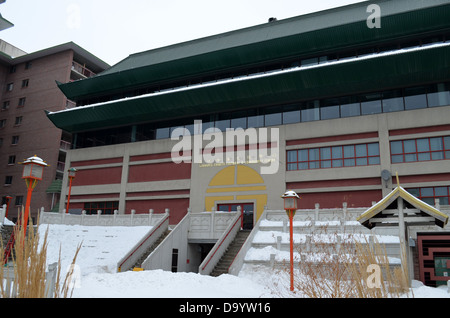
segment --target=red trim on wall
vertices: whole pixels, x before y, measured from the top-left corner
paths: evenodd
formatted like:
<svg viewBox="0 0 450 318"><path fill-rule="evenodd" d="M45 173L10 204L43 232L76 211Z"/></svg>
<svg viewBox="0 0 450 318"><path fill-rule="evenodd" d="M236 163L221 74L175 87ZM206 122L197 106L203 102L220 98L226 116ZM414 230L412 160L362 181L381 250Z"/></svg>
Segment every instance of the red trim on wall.
<svg viewBox="0 0 450 318"><path fill-rule="evenodd" d="M156 154L150 154L134 156L130 156L130 162L135 162L140 161L151 160L166 159L171 158L171 153L158 153Z"/></svg>
<svg viewBox="0 0 450 318"><path fill-rule="evenodd" d="M351 208L358 207L368 207L372 206L373 201L378 201L382 199L382 190L367 190L365 191L357 191L335 192L311 193L298 193L300 197L299 206L300 209L313 209L316 203L320 203L320 208L342 208L344 202L347 202L347 207Z"/></svg>
<svg viewBox="0 0 450 318"><path fill-rule="evenodd" d="M401 176L400 175L399 180L401 184L410 183L428 182L443 181L449 181L449 185L450 183L450 173L444 173L440 174L435 174L421 175Z"/></svg>
<svg viewBox="0 0 450 318"><path fill-rule="evenodd" d="M70 202L69 210L79 209L82 210L84 209L84 204L83 202L77 203L79 202ZM64 208L65 210L65 207Z"/></svg>
<svg viewBox="0 0 450 318"><path fill-rule="evenodd" d="M277 148L279 143L275 142L268 142L266 143L256 144L236 145L233 146L233 150L234 152L241 151L245 150L245 151L257 149L266 149ZM229 151L228 147L206 147L202 150L209 149L207 150L212 149L211 153L225 153Z"/></svg>
<svg viewBox="0 0 450 318"><path fill-rule="evenodd" d="M389 136L395 136L412 134L416 134L432 132L443 131L450 130L450 124L446 124L448 125L428 126L429 127L411 128L404 129L390 130L389 132Z"/></svg>
<svg viewBox="0 0 450 318"><path fill-rule="evenodd" d="M103 185L110 184L120 184L121 182L122 171L122 167L111 167L105 168L82 170L79 170L76 175L76 176L73 180L73 186Z"/></svg>
<svg viewBox="0 0 450 318"><path fill-rule="evenodd" d="M112 164L119 163L123 163L123 157L119 157L117 158L112 158L95 160L79 161L75 161L71 162L71 167L80 167L94 165Z"/></svg>
<svg viewBox="0 0 450 318"><path fill-rule="evenodd" d="M88 200L99 199L115 199L119 200L120 194L118 193L111 193L107 194L100 194L80 195L71 195L71 203L73 199L74 200L84 200L87 202L91 202ZM70 205L72 206L72 202Z"/></svg>
<svg viewBox="0 0 450 318"><path fill-rule="evenodd" d="M127 193L127 198L137 197L146 196L155 196L174 195L181 195L190 194L190 190L175 190L171 191L161 191L143 192Z"/></svg>
<svg viewBox="0 0 450 318"><path fill-rule="evenodd" d="M137 214L143 213L148 213L149 209L153 209L155 213L163 213L167 207L170 211L170 224L178 224L187 213L187 210L189 206L189 199L184 198L182 199L168 199L148 200L126 201L126 214L130 214L132 209L136 210Z"/></svg>
<svg viewBox="0 0 450 318"><path fill-rule="evenodd" d="M339 141L350 140L354 140L370 138L377 138L378 136L378 132L370 132L366 133L354 134L347 135L331 136L312 138L292 140L286 141L286 145L288 146L297 145L301 145L317 143L321 143Z"/></svg>
<svg viewBox="0 0 450 318"><path fill-rule="evenodd" d="M287 189L302 189L317 188L340 187L354 186L375 185L381 185L381 178L365 178L363 179L352 179L330 180L313 181L299 182L291 182L287 183Z"/></svg>
<svg viewBox="0 0 450 318"><path fill-rule="evenodd" d="M165 163L160 163L129 166L129 176L128 183L139 182L162 181L169 180L173 180L190 179L191 175L191 164L185 163L176 164L172 162L163 162Z"/></svg>

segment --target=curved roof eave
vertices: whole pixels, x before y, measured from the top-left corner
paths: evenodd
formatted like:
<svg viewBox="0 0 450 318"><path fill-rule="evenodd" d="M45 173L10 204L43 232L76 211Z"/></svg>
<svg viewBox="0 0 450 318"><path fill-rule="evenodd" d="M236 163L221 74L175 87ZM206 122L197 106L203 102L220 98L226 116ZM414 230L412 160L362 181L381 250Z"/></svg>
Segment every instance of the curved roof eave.
<svg viewBox="0 0 450 318"><path fill-rule="evenodd" d="M367 15L366 4L351 5L351 10L346 7L329 10L326 15L322 12L279 21L175 45L132 55L104 72L91 78L59 85L62 92L71 100L77 101L87 98L115 93L150 85L216 72L307 54L354 47L360 45L444 29L450 30L449 18L450 5L443 5L402 12L390 15L386 14L383 18L383 25L381 29L369 29L366 23ZM391 1L382 1L383 6L397 5ZM408 7L418 1L410 1ZM318 24L317 19L327 23Z"/></svg>
<svg viewBox="0 0 450 318"><path fill-rule="evenodd" d="M344 62L259 76L248 79L237 80L152 94L75 108L47 114L48 118L58 127L69 132L76 132L186 117L218 112L238 110L245 108L266 106L303 100L328 97L395 88L407 85L416 85L441 81L447 81L450 73L450 43L439 47L413 51L408 53L394 54L381 57Z"/></svg>

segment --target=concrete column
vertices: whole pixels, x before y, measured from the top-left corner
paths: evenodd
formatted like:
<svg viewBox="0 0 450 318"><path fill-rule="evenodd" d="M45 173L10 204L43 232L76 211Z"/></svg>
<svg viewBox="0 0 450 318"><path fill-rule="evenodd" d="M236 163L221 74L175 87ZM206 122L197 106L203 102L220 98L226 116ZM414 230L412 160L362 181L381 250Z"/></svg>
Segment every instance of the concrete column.
<svg viewBox="0 0 450 318"><path fill-rule="evenodd" d="M381 177L381 171L386 170L390 171L392 175L396 173L391 172L390 144L389 139L389 129L388 125L387 114L383 114L378 116L378 133L379 137L380 159L380 182L382 185L382 197L384 197L391 192L393 187L392 182L392 178L386 183Z"/></svg>
<svg viewBox="0 0 450 318"><path fill-rule="evenodd" d="M119 205L118 210L119 214L125 214L126 204L126 188L128 183L129 167L129 162L130 158L128 146L127 148L126 146L125 151L123 157L123 162L121 180L119 199Z"/></svg>
<svg viewBox="0 0 450 318"><path fill-rule="evenodd" d="M71 156L72 150L68 150L70 151L67 151L65 165L65 170L63 175L63 179L61 189L59 207L59 212L64 214L64 210L66 206L66 197L68 193L68 175L67 170L70 168L71 164Z"/></svg>
<svg viewBox="0 0 450 318"><path fill-rule="evenodd" d="M406 238L406 225L404 220L403 203L403 198L399 197L397 200L398 208L399 231L400 244L400 248L402 261L403 272L409 275L406 278L408 279L408 285L410 285L411 280L410 282L409 263L409 250L408 241ZM403 261L407 262L406 263L405 265Z"/></svg>

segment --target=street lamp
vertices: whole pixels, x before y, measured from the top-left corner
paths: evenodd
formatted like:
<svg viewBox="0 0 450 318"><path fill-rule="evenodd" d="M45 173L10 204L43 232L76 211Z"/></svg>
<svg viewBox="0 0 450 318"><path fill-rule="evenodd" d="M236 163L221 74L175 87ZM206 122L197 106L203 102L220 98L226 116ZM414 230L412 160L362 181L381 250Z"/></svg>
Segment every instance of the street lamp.
<svg viewBox="0 0 450 318"><path fill-rule="evenodd" d="M67 204L66 209L66 213L69 213L69 208L70 198L71 192L72 182L76 175L77 169L75 168L71 168L68 170L69 184L69 188Z"/></svg>
<svg viewBox="0 0 450 318"><path fill-rule="evenodd" d="M13 197L8 195L4 198L6 199L6 207L5 218L9 217L8 216L9 207L10 203L13 198Z"/></svg>
<svg viewBox="0 0 450 318"><path fill-rule="evenodd" d="M289 218L290 226L290 290L294 292L293 263L293 218L295 214L297 207L297 201L299 197L294 191L290 190L286 192L285 193L282 197L284 200L284 208Z"/></svg>
<svg viewBox="0 0 450 318"><path fill-rule="evenodd" d="M38 181L42 180L44 167L48 166L43 160L35 155L35 156L29 158L22 162L24 166L22 177L25 181L28 189L26 203L25 207L24 224L25 234L26 232L27 225L29 214L30 204L32 192L37 185Z"/></svg>

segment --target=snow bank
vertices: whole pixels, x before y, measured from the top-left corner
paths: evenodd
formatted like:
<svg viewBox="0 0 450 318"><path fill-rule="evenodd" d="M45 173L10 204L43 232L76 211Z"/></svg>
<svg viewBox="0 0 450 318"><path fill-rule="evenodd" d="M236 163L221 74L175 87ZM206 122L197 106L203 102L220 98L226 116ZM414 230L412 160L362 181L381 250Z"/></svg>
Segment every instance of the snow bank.
<svg viewBox="0 0 450 318"><path fill-rule="evenodd" d="M80 269L80 276L73 293L74 298L218 298L303 297L289 292L289 272L284 269L275 270L268 267L255 264L245 264L238 276L224 275L217 277L206 276L194 273L173 273L160 270L116 273L117 263L152 227L96 227L92 226L40 225L39 230L41 245L47 226L49 229L47 255L47 265L58 261L60 245L61 249L62 271L71 263L77 247L81 242L82 246L76 262ZM450 298L445 288L429 288L419 282L415 282L410 296L418 298ZM275 250L272 246L260 251L249 251L248 259L255 259L268 257ZM287 252L278 253L278 257L288 259Z"/></svg>
<svg viewBox="0 0 450 318"><path fill-rule="evenodd" d="M255 298L269 296L269 290L265 287L251 280L230 275L222 275L218 277L206 276L194 273L175 273L159 270L154 270L150 271L132 272L130 271L121 273L111 274L104 273L100 274L92 274L83 278L81 288L74 290L73 298L85 297L94 298L100 297L117 298Z"/></svg>
<svg viewBox="0 0 450 318"><path fill-rule="evenodd" d="M78 245L81 244L81 248L76 261L76 265L78 265L82 276L92 273L115 273L117 270L117 264L123 256L133 248L145 234L146 234L153 228L150 226L126 227L115 226L111 227L70 225L48 225L44 224L39 226L40 244L42 245L46 230L49 229L48 236L47 259L47 265L58 261L60 248L61 246L61 262L63 271L70 265L76 252Z"/></svg>

